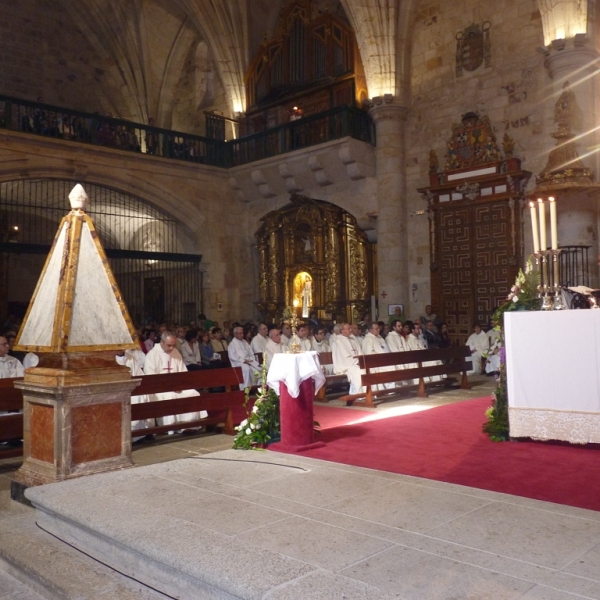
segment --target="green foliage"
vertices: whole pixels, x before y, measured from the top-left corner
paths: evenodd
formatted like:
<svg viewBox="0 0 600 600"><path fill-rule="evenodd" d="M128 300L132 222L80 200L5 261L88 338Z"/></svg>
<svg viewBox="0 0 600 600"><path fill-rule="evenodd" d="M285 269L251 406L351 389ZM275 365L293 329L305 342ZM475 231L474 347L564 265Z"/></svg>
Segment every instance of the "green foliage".
<svg viewBox="0 0 600 600"><path fill-rule="evenodd" d="M504 323L503 318L505 313L510 311L521 310L535 311L541 309L541 301L537 296L540 279L539 272L532 270L531 257L527 264L526 271L520 270L515 282L507 299L496 310L492 318L494 324L501 327L501 347L500 351L501 365L497 381L497 387L494 393L492 406L486 412L487 421L483 426L483 432L489 435L492 441L505 441L509 439L508 399L507 387L505 347L504 346Z"/></svg>
<svg viewBox="0 0 600 600"><path fill-rule="evenodd" d="M503 327L503 317L505 312L520 310L540 310L541 306L541 300L538 296L538 287L540 284L540 275L537 270L533 270L531 258L527 262L525 273L521 268L509 295L505 301L496 309L492 318L493 322Z"/></svg>
<svg viewBox="0 0 600 600"><path fill-rule="evenodd" d="M263 364L261 376L261 385L258 389L258 393L253 407L249 410L249 396L250 388L245 388L246 398L244 405L247 417L236 429L238 433L234 440L233 449L264 449L270 441L280 436L280 411L279 398L273 389L268 387L266 381L266 364Z"/></svg>
<svg viewBox="0 0 600 600"><path fill-rule="evenodd" d="M508 404L505 365L502 363L496 389L493 395L493 401L492 405L486 412L487 421L483 426L484 433L488 434L491 440L499 442L509 440Z"/></svg>

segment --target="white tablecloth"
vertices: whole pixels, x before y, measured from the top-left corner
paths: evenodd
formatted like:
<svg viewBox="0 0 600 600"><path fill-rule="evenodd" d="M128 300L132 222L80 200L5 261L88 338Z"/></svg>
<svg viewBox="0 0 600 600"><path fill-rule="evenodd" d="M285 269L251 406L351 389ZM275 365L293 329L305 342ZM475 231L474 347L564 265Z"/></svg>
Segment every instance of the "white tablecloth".
<svg viewBox="0 0 600 600"><path fill-rule="evenodd" d="M577 443L600 442L600 310L570 310L566 311L514 312L505 314L506 358L510 429L511 437L531 437L537 439L555 439Z"/></svg>
<svg viewBox="0 0 600 600"><path fill-rule="evenodd" d="M267 376L267 384L272 388L280 395L279 385L281 381L286 384L289 393L292 397L297 398L299 394L299 388L301 383L308 378L313 378L315 385L315 393L325 384L325 378L319 360L317 352L312 351L296 354L274 354Z"/></svg>

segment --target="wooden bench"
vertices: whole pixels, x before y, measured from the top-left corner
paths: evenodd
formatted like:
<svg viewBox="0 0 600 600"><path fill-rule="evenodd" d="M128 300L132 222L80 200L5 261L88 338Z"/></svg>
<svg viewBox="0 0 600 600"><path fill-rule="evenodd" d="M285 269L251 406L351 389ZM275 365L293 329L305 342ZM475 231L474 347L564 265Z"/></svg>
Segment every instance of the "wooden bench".
<svg viewBox="0 0 600 600"><path fill-rule="evenodd" d="M358 357L359 367L366 372L362 375L362 383L366 388L365 393L344 396L339 400L346 401L347 405L356 405L374 408L381 400L377 402L373 398L388 394L394 394L398 392L398 388L373 391L373 386L404 381L419 380L417 397L423 398L427 397L425 386L425 378L429 377L462 373L461 389L469 389L467 374L472 368L472 363L466 359L472 354L468 346L458 346L448 348L410 351L380 354L362 355ZM417 364L413 367L373 372L382 367L392 367ZM443 364L423 365L432 361L442 361Z"/></svg>
<svg viewBox="0 0 600 600"><path fill-rule="evenodd" d="M243 390L238 389L243 380L241 368L231 368L191 371L180 373L141 376L140 385L133 390L132 395L150 394L189 389L203 390L210 388L225 387L225 392L201 392L201 396L169 400L155 401L131 405L131 420L143 420L206 410L210 415L204 419L136 430L132 433L136 436L146 435L215 424L224 423L223 434L236 435L233 420L233 407L242 406L245 401L245 395ZM23 407L23 397L21 391L13 387L15 382L23 379L0 379L0 411L20 411ZM23 413L0 415L0 442L23 439ZM0 449L0 459L22 455L22 448L2 445Z"/></svg>
<svg viewBox="0 0 600 600"><path fill-rule="evenodd" d="M326 374L326 382L317 393L315 396L315 400L322 402L328 402L326 395L327 390L332 384L339 383L346 383L348 380L346 375ZM331 352L318 353L319 361L322 366L333 365L333 360Z"/></svg>
<svg viewBox="0 0 600 600"><path fill-rule="evenodd" d="M233 407L243 405L245 401L245 392L239 388L243 383L241 367L229 368L190 371L183 373L148 375L142 376L140 385L133 390L132 395L152 394L192 389L201 390L210 388L225 387L225 392L201 392L201 396L131 404L132 420L143 420L206 410L210 414L206 418L192 421L180 422L136 430L134 435L140 435L141 431L146 435L216 424L224 422L223 434L236 435L233 420Z"/></svg>
<svg viewBox="0 0 600 600"><path fill-rule="evenodd" d="M14 382L22 380L22 378L14 379L0 379L0 412L13 411L21 411L23 407L23 397L21 391L14 388ZM0 415L0 442L7 442L13 440L20 440L23 436L23 413L10 414ZM0 459L13 457L22 455L22 448L3 445L0 448Z"/></svg>

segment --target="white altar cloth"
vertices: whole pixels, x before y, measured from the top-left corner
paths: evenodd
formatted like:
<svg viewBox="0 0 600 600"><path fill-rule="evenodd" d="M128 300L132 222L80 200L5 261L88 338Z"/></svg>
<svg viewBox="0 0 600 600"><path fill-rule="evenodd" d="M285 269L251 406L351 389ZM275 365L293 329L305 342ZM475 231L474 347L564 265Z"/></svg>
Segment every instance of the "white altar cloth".
<svg viewBox="0 0 600 600"><path fill-rule="evenodd" d="M274 355L267 376L267 384L274 389L278 396L280 393L280 382L286 383L290 396L297 398L299 394L299 388L301 383L308 378L313 378L315 386L315 393L325 384L325 378L318 357L318 353L313 351L296 354L286 354L282 353Z"/></svg>
<svg viewBox="0 0 600 600"><path fill-rule="evenodd" d="M569 310L565 311L513 312L504 314L510 433L510 437L528 437L545 440L553 439L579 443L600 443L600 310Z"/></svg>

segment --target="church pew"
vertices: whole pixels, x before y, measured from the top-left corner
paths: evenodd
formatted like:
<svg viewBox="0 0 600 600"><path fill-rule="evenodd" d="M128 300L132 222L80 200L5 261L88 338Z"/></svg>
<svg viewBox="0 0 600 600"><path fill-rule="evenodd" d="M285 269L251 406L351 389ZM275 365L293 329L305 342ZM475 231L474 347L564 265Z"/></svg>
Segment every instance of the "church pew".
<svg viewBox="0 0 600 600"><path fill-rule="evenodd" d="M333 383L344 383L348 381L346 375L329 374L325 373L326 381L324 385L320 389L315 396L315 400L322 402L328 402L328 399L326 395L327 390ZM318 354L320 366L333 365L332 352L324 352Z"/></svg>
<svg viewBox="0 0 600 600"><path fill-rule="evenodd" d="M22 378L14 379L0 379L0 413L8 411L21 411L23 407L23 399L21 391L14 388L14 382L22 380ZM7 442L11 440L20 440L23 435L23 414L19 413L0 415L0 443ZM0 459L18 456L22 455L22 448L8 446L4 444L0 446Z"/></svg>
<svg viewBox="0 0 600 600"><path fill-rule="evenodd" d="M342 396L340 400L345 401L348 406L353 405L375 408L382 400L375 401L376 397L397 393L400 388L380 390L374 391L373 387L381 384L415 380L419 380L417 397L423 398L427 397L424 378L435 376L462 373L461 389L469 389L467 374L472 368L472 363L468 359L471 354L470 348L466 346L454 346L456 347L367 355L362 355L358 357L360 368L365 371L362 376L362 383L366 389L365 393ZM392 367L416 363L417 367L398 369L380 372L372 371L382 367ZM424 363L438 360L443 362L438 365L424 365Z"/></svg>
<svg viewBox="0 0 600 600"><path fill-rule="evenodd" d="M225 392L209 392L201 391L201 396L186 398L154 401L146 403L136 403L131 405L132 420L143 420L206 410L210 415L204 419L136 430L134 435L150 435L171 431L224 423L223 434L236 435L233 420L233 407L243 405L245 401L245 392L238 387L243 386L243 377L240 367L228 368L200 370L177 373L141 376L140 385L133 390L132 395L150 394L193 389L204 390L211 388L225 388Z"/></svg>
<svg viewBox="0 0 600 600"><path fill-rule="evenodd" d="M205 410L209 411L209 416L204 420L169 426L158 426L151 429L135 430L134 435L139 436L141 431L146 435L174 430L224 423L223 433L235 436L232 407L243 405L245 398L244 391L237 389L243 380L240 367L143 376L139 386L134 389L133 395L148 394L189 389L200 389L225 387L225 392L208 393L204 392L198 397L159 401L131 405L133 420L156 418L164 416ZM22 410L23 406L22 392L14 387L14 382L20 379L0 379L0 412ZM0 443L12 440L20 440L23 436L23 413L0 415ZM22 448L0 445L0 459L22 455Z"/></svg>

